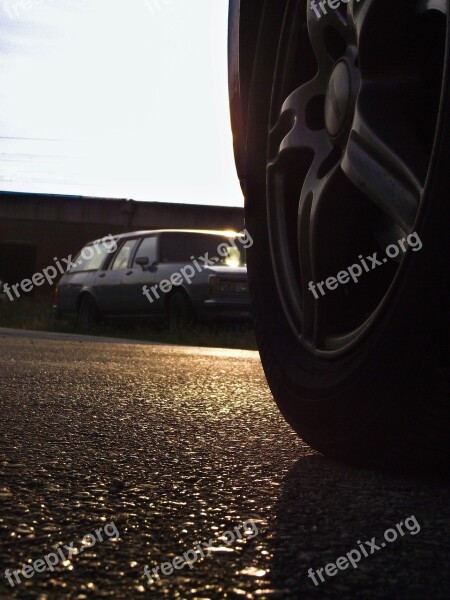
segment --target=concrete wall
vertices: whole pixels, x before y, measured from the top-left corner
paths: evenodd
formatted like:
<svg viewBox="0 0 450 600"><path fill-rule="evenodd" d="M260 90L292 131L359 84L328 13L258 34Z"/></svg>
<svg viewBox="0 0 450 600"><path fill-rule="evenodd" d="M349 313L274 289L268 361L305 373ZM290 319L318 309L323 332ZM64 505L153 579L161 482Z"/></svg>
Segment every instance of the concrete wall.
<svg viewBox="0 0 450 600"><path fill-rule="evenodd" d="M212 229L229 229L239 231L244 228L243 208L140 202L125 200L26 194L0 192L0 279L15 283L54 263L54 257L64 258L79 251L86 242L107 235L145 229L174 228Z"/></svg>

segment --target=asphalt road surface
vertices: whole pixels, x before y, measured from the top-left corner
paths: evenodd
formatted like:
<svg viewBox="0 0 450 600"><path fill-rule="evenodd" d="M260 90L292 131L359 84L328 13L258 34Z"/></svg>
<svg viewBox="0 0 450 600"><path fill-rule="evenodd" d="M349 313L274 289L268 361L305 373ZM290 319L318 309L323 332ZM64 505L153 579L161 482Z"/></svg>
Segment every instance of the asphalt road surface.
<svg viewBox="0 0 450 600"><path fill-rule="evenodd" d="M0 598L74 599L107 598L254 599L275 598L446 599L450 598L450 492L449 484L359 470L333 463L310 450L285 423L272 402L256 352L216 350L86 340L81 337L15 335L0 331L0 418L2 435L0 449ZM30 566L18 575L13 588L5 578L5 569L17 570ZM58 563L50 569L44 559L53 553ZM143 572L159 568L152 582ZM311 568L318 585L307 574Z"/></svg>

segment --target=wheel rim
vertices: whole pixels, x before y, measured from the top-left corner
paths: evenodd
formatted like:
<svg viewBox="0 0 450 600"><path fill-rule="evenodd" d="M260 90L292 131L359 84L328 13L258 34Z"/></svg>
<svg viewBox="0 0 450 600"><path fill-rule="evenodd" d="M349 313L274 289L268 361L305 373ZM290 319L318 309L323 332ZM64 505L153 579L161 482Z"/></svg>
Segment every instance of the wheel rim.
<svg viewBox="0 0 450 600"><path fill-rule="evenodd" d="M421 0L414 6L405 0L395 3L379 0L353 1L318 18L309 1L290 0L287 5L273 86L268 149L267 184L270 249L279 294L288 323L297 339L312 353L328 357L348 352L364 338L395 288L409 251L394 260L383 259L381 265L364 272L357 285L343 284L323 294L311 290L310 282L323 282L356 263L368 256L386 257L385 248L414 233L423 202L440 101L444 63L446 30L445 3L439 0Z"/></svg>

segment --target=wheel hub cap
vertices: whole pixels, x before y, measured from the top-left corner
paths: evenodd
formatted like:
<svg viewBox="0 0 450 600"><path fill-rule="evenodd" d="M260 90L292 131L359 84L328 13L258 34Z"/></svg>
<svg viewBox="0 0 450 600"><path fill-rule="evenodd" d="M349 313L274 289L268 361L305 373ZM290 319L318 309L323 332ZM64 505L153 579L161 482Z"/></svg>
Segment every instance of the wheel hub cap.
<svg viewBox="0 0 450 600"><path fill-rule="evenodd" d="M345 61L341 60L335 66L330 77L326 94L325 107L325 121L327 130L330 136L335 137L341 132L347 119L350 107L351 93L351 78L350 71Z"/></svg>

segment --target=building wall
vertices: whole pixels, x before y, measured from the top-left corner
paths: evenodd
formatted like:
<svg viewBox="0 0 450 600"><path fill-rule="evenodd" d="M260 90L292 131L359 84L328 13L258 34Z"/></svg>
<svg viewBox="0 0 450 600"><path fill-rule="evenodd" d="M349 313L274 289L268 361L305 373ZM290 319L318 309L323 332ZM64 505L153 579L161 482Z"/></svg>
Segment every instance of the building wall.
<svg viewBox="0 0 450 600"><path fill-rule="evenodd" d="M140 202L136 201L79 197L68 197L0 192L0 280L16 283L54 263L54 257L61 259L77 252L86 242L108 235L146 229L177 228L242 230L244 226L243 208ZM16 256L17 260L12 261L10 256Z"/></svg>

